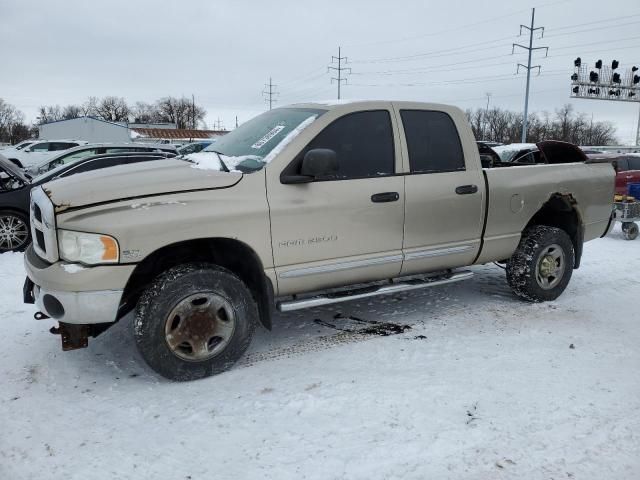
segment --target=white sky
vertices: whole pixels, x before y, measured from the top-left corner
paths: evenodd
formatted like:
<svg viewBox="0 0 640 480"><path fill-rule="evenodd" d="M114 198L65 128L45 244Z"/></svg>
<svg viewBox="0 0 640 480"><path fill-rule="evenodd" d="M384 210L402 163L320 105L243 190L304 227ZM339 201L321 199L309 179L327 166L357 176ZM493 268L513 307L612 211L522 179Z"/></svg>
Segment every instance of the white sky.
<svg viewBox="0 0 640 480"><path fill-rule="evenodd" d="M518 36L520 23L530 23L530 7L536 6L536 26L546 26L545 38L535 41L535 45L550 47L548 59L543 52L534 53L534 64L542 65L542 75L532 77L530 111L550 111L569 101L569 80L575 56L590 64L601 58L606 65L617 58L622 68L640 65L640 3L636 0L620 0L606 4L592 0L477 1L473 0L427 1L325 0L321 2L285 1L196 1L165 2L145 0L0 0L0 97L24 111L28 120L34 120L39 105L81 103L89 96L118 95L132 103L138 100L150 102L162 96L194 96L208 110L207 123L211 127L219 117L227 128L234 126L236 114L240 123L268 108L260 94L270 75L277 86L279 105L307 100L335 98L337 89L326 69L339 44L353 71L343 89L343 98L409 99L450 103L466 108L486 106L486 92L492 92L491 105L522 111L524 98L525 74L515 75L517 62L527 63L524 51L511 56L511 43L526 43L528 38ZM621 143L633 143L640 105L631 103L573 100L574 107L598 120L615 121ZM365 61L412 56L398 60L369 63Z"/></svg>

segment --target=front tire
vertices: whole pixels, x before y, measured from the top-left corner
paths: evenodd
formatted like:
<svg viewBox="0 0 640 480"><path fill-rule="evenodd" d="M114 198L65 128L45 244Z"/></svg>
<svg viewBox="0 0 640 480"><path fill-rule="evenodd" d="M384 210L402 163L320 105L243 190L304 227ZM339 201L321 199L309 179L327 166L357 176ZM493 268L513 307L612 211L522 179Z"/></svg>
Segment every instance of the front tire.
<svg viewBox="0 0 640 480"><path fill-rule="evenodd" d="M562 294L570 280L574 265L574 249L570 237L561 229L554 227L537 225L527 229L523 234L517 250L508 262L506 270L507 280L514 293L521 298L533 302L540 302L554 300Z"/></svg>
<svg viewBox="0 0 640 480"><path fill-rule="evenodd" d="M160 275L143 294L137 305L134 326L134 335L138 349L151 368L161 375L171 380L186 381L207 377L227 370L242 356L250 344L258 319L258 310L250 291L242 281L230 271L211 264L186 264L171 269Z"/></svg>
<svg viewBox="0 0 640 480"><path fill-rule="evenodd" d="M23 251L29 245L31 238L29 224L26 216L18 212L7 210L0 210L0 253L12 251Z"/></svg>

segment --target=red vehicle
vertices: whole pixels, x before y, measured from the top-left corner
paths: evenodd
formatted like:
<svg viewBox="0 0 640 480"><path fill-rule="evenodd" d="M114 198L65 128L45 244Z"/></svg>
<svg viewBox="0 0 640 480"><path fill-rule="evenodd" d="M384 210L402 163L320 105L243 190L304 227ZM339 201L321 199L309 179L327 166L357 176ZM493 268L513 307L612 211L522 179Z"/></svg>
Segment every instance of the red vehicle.
<svg viewBox="0 0 640 480"><path fill-rule="evenodd" d="M607 159L613 164L616 171L615 189L615 193L621 195L628 195L628 185L634 183L640 183L640 155L628 154L604 154L591 154L587 156L591 159Z"/></svg>

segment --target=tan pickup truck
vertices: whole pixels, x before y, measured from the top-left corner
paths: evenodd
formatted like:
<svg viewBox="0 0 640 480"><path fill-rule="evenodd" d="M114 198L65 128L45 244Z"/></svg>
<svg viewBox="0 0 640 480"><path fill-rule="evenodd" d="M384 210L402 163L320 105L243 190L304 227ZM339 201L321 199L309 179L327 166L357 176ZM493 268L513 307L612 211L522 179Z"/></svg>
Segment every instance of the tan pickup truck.
<svg viewBox="0 0 640 480"><path fill-rule="evenodd" d="M270 328L273 309L286 311L455 282L471 277L473 272L459 268L496 261L506 263L506 278L516 295L530 301L554 300L562 293L580 262L583 242L603 236L610 229L615 172L610 164L588 162L577 147L555 141L539 144L546 165L503 164L481 156L471 130L459 108L439 104L372 101L339 104L303 104L271 110L245 123L190 159L171 159L110 168L55 181L33 189L31 199L32 246L26 252L25 302L39 306L36 317L57 319L64 349L79 348L131 311L135 312L133 335L142 354L151 367L168 378L187 381L225 371L244 353L258 324Z"/></svg>

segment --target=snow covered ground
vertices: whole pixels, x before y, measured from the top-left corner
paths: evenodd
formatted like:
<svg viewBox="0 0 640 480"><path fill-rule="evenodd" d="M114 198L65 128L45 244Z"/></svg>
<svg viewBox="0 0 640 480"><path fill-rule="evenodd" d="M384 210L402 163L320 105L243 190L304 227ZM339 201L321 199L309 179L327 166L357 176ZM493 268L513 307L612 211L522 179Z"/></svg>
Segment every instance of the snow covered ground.
<svg viewBox="0 0 640 480"><path fill-rule="evenodd" d="M273 332L260 331L245 359L230 372L194 383L172 383L156 376L139 358L125 321L91 342L88 349L62 353L58 337L48 334L52 321L33 321L34 307L21 304L22 254L0 255L0 296L3 347L0 351L0 479L339 479L640 479L640 241L628 242L617 229L610 237L586 244L583 263L560 300L544 304L526 304L511 296L502 270L494 266L477 267L473 280L451 286L277 316ZM328 326L350 329L369 325L347 317L399 325L397 335L381 336L348 333Z"/></svg>

